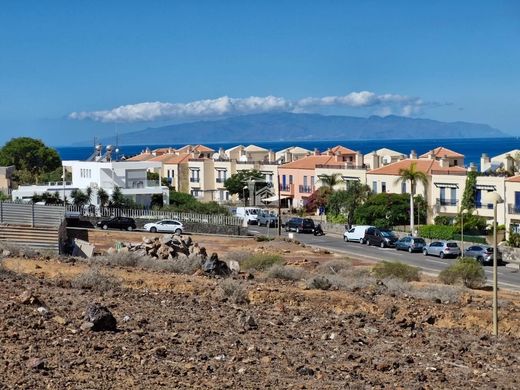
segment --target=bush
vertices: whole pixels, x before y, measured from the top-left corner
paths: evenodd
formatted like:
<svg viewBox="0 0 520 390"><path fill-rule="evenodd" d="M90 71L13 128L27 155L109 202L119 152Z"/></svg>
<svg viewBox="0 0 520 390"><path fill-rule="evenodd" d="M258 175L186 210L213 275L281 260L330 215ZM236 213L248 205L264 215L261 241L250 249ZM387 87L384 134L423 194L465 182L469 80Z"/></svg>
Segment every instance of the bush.
<svg viewBox="0 0 520 390"><path fill-rule="evenodd" d="M516 248L520 247L520 233L517 233L512 230L511 229L509 236L508 243L511 247L515 247Z"/></svg>
<svg viewBox="0 0 520 390"><path fill-rule="evenodd" d="M141 256L134 252L116 252L118 253L109 254L102 256L98 256L91 258L91 261L98 264L111 266L136 267L154 271L165 271L175 273L192 275L200 266L199 259L195 257L191 258L183 258L171 260L165 260L153 258L149 256Z"/></svg>
<svg viewBox="0 0 520 390"><path fill-rule="evenodd" d="M346 215L342 214L333 215L329 214L328 214L326 219L328 220L326 221L335 224L344 224L347 222L347 218Z"/></svg>
<svg viewBox="0 0 520 390"><path fill-rule="evenodd" d="M443 283L451 285L461 281L464 286L470 288L478 288L483 286L486 282L486 278L484 270L481 264L475 259L465 257L454 263L440 273L439 278Z"/></svg>
<svg viewBox="0 0 520 390"><path fill-rule="evenodd" d="M273 237L269 237L262 235L257 235L259 236L255 236L255 241L259 242L263 242L275 240L274 239Z"/></svg>
<svg viewBox="0 0 520 390"><path fill-rule="evenodd" d="M345 259L343 260L331 260L319 265L315 270L321 274L337 274L344 270L352 269L352 261Z"/></svg>
<svg viewBox="0 0 520 390"><path fill-rule="evenodd" d="M246 270L254 270L261 271L265 270L275 264L282 262L282 257L278 255L270 254L255 254L250 256L243 260L240 264L240 268Z"/></svg>
<svg viewBox="0 0 520 390"><path fill-rule="evenodd" d="M380 279L395 278L400 279L406 281L418 281L420 278L420 272L419 268L408 265L403 263L397 262L390 262L384 261L380 263L373 267L372 271L375 276Z"/></svg>
<svg viewBox="0 0 520 390"><path fill-rule="evenodd" d="M320 275L314 277L308 281L308 287L313 289L328 290L332 287L332 284L328 278L324 276Z"/></svg>
<svg viewBox="0 0 520 390"><path fill-rule="evenodd" d="M283 266L279 264L276 264L269 268L267 272L267 277L270 278L285 280L292 281L296 281L304 279L306 274L304 270L298 268L286 266Z"/></svg>
<svg viewBox="0 0 520 390"><path fill-rule="evenodd" d="M430 239L449 240L453 239L454 234L456 233L456 229L452 226L434 225L423 225L418 227L419 236Z"/></svg>
<svg viewBox="0 0 520 390"><path fill-rule="evenodd" d="M247 291L244 287L242 283L232 279L224 279L219 286L221 289L224 296L228 298L234 303L240 304L249 302Z"/></svg>
<svg viewBox="0 0 520 390"><path fill-rule="evenodd" d="M98 268L93 267L74 278L71 283L72 287L76 288L85 289L96 291L107 291L115 289L120 287L120 282L113 277L112 276L103 274Z"/></svg>
<svg viewBox="0 0 520 390"><path fill-rule="evenodd" d="M434 218L434 223L435 225L448 226L452 226L454 222L454 217L444 216L439 215Z"/></svg>

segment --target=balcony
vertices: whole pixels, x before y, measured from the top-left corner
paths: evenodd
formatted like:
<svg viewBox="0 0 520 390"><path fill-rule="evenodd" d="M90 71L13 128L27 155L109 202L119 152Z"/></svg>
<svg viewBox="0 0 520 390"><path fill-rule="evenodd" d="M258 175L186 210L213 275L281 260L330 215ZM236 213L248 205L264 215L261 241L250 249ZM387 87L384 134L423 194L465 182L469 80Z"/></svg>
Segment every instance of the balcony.
<svg viewBox="0 0 520 390"><path fill-rule="evenodd" d="M160 181L156 180L136 179L131 180L127 180L121 184L118 180L112 181L101 181L101 188L109 189L117 187L116 186L122 189L129 189L150 188L154 188L161 187Z"/></svg>
<svg viewBox="0 0 520 390"><path fill-rule="evenodd" d="M520 205L512 204L508 204L508 214L520 215Z"/></svg>
<svg viewBox="0 0 520 390"><path fill-rule="evenodd" d="M475 204L475 208L478 209L493 209L493 204L483 204L479 202L476 202ZM510 204L509 206L511 206Z"/></svg>
<svg viewBox="0 0 520 390"><path fill-rule="evenodd" d="M437 205L440 206L457 206L458 204L458 200L456 199L441 199L437 198Z"/></svg>
<svg viewBox="0 0 520 390"><path fill-rule="evenodd" d="M196 177L190 177L190 182L193 183L198 183L200 182L200 178Z"/></svg>
<svg viewBox="0 0 520 390"><path fill-rule="evenodd" d="M280 193L285 193L287 196L287 194L292 195L293 193L293 184L287 184L285 185L281 184L280 187Z"/></svg>
<svg viewBox="0 0 520 390"><path fill-rule="evenodd" d="M224 183L227 179L228 178L224 178L218 177L216 179L216 183Z"/></svg>
<svg viewBox="0 0 520 390"><path fill-rule="evenodd" d="M313 186L299 185L299 192L302 193L312 193L314 191L314 187Z"/></svg>

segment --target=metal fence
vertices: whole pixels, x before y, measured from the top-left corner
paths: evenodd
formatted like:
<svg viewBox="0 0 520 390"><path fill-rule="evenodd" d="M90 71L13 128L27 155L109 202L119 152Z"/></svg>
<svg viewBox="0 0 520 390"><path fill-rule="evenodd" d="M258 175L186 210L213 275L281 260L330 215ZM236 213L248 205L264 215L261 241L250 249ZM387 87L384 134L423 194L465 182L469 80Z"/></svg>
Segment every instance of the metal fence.
<svg viewBox="0 0 520 390"><path fill-rule="evenodd" d="M26 203L6 202L0 202L0 224L17 225L24 225L34 227L59 227L64 219L65 211L64 206L57 206L30 204Z"/></svg>
<svg viewBox="0 0 520 390"><path fill-rule="evenodd" d="M242 226L242 219L234 216L211 214L185 213L168 211L143 209L127 209L103 207L99 208L85 206L81 207L68 205L67 208L67 216L80 216L105 218L118 216L122 216L137 219L173 219L185 222L194 222L228 226Z"/></svg>

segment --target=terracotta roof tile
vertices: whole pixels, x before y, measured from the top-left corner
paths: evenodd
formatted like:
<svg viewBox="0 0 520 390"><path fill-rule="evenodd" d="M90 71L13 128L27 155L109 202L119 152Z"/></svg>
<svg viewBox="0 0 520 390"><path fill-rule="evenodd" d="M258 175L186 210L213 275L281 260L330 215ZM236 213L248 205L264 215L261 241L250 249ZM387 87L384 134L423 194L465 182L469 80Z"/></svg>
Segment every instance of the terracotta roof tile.
<svg viewBox="0 0 520 390"><path fill-rule="evenodd" d="M436 158L441 158L445 156L452 158L459 158L464 157L464 155L446 148L444 147L438 147L434 149L433 148L433 153ZM428 158L429 155L431 151L430 151L420 156L420 158Z"/></svg>
<svg viewBox="0 0 520 390"><path fill-rule="evenodd" d="M431 174L432 170L439 172L465 173L466 172L465 168L460 167L456 166L452 167L441 167L439 162L436 160L427 159L421 158L423 159L407 159L403 160L393 163L387 165L367 172L368 174L387 175L399 175L400 169L405 169L409 168L412 164L416 164L416 170L421 171L427 174Z"/></svg>
<svg viewBox="0 0 520 390"><path fill-rule="evenodd" d="M336 160L335 156L327 155L320 155L316 156L312 154L311 156L307 156L292 162L285 164L281 165L280 168L297 169L315 169L316 165L339 164Z"/></svg>
<svg viewBox="0 0 520 390"><path fill-rule="evenodd" d="M162 159L163 164L176 164L187 163L191 157L191 154L187 153L181 153L179 154L172 154L167 158L163 160Z"/></svg>
<svg viewBox="0 0 520 390"><path fill-rule="evenodd" d="M145 153L141 153L137 155L130 158L128 158L124 161L145 161L149 160L154 157L151 153L147 152Z"/></svg>
<svg viewBox="0 0 520 390"><path fill-rule="evenodd" d="M516 176L511 177L505 180L508 182L511 182L520 183L520 175L518 175Z"/></svg>
<svg viewBox="0 0 520 390"><path fill-rule="evenodd" d="M334 147L329 149L332 153L336 154L339 151L341 155L345 155L356 154L356 151L354 151L350 149L340 145L338 145Z"/></svg>

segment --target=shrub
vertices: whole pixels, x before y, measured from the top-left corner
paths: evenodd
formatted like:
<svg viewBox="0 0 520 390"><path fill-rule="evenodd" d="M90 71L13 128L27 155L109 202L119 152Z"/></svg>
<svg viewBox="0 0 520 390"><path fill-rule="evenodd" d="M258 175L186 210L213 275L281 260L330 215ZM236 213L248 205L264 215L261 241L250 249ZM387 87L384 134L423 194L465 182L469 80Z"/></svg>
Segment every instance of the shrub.
<svg viewBox="0 0 520 390"><path fill-rule="evenodd" d="M511 247L515 247L516 248L520 247L520 233L517 233L512 230L511 229L509 236L508 243Z"/></svg>
<svg viewBox="0 0 520 390"><path fill-rule="evenodd" d="M380 279L395 278L400 279L406 281L418 281L420 278L420 272L419 268L408 265L403 263L397 262L390 262L384 261L380 263L373 267L372 271L375 276Z"/></svg>
<svg viewBox="0 0 520 390"><path fill-rule="evenodd" d="M455 227L451 226L435 225L423 225L418 227L419 236L430 239L451 240L456 231Z"/></svg>
<svg viewBox="0 0 520 390"><path fill-rule="evenodd" d="M454 222L454 217L444 216L439 215L434 218L434 224L437 225L448 226L452 226Z"/></svg>
<svg viewBox="0 0 520 390"><path fill-rule="evenodd" d="M238 304L247 303L249 302L247 291L244 287L242 283L232 279L224 279L219 286L221 289L224 296L228 298L233 302Z"/></svg>
<svg viewBox="0 0 520 390"><path fill-rule="evenodd" d="M97 262L106 265L114 266L133 267L137 266L139 262L143 257L134 252L126 252L123 251L96 257L92 258Z"/></svg>
<svg viewBox="0 0 520 390"><path fill-rule="evenodd" d="M282 257L278 255L272 254L255 254L250 256L243 260L240 264L241 269L248 270L254 270L261 271L265 270L273 265L282 262Z"/></svg>
<svg viewBox="0 0 520 390"><path fill-rule="evenodd" d="M267 277L270 278L293 281L301 280L305 278L306 272L303 270L298 268L287 266L283 266L279 264L276 264L269 268L267 272Z"/></svg>
<svg viewBox="0 0 520 390"><path fill-rule="evenodd" d="M352 269L352 262L348 259L343 260L331 260L319 265L315 270L321 274L337 274L344 270Z"/></svg>
<svg viewBox="0 0 520 390"><path fill-rule="evenodd" d="M464 286L470 288L478 288L483 286L486 282L486 278L484 270L481 264L476 259L470 258L462 258L448 267L440 273L439 278L443 283L451 285L461 281Z"/></svg>
<svg viewBox="0 0 520 390"><path fill-rule="evenodd" d="M320 275L318 275L308 280L308 287L313 289L328 290L332 287L332 284L328 278L324 276Z"/></svg>
<svg viewBox="0 0 520 390"><path fill-rule="evenodd" d="M120 282L113 277L112 276L103 274L98 268L92 267L72 280L71 285L75 288L85 289L97 291L107 291L115 289L120 287Z"/></svg>
<svg viewBox="0 0 520 390"><path fill-rule="evenodd" d="M269 237L262 235L257 235L259 236L255 236L255 241L259 242L263 242L275 240L274 239L273 237Z"/></svg>
<svg viewBox="0 0 520 390"><path fill-rule="evenodd" d="M346 215L342 214L338 214L334 215L333 214L329 214L326 218L328 223L329 222L335 224L344 224L347 222L347 218Z"/></svg>

